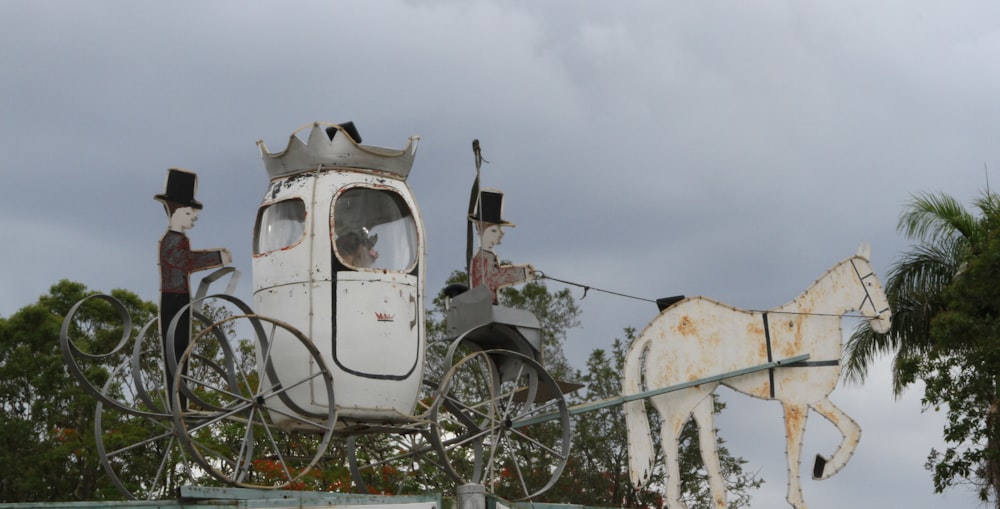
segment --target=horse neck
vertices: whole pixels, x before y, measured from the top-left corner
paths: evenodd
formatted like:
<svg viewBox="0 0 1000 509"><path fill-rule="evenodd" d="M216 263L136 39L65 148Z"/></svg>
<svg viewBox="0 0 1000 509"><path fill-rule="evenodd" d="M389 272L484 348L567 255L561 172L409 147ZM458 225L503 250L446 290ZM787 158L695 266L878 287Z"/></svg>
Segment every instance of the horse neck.
<svg viewBox="0 0 1000 509"><path fill-rule="evenodd" d="M841 316L857 309L863 298L863 288L861 288L855 266L852 262L859 257L855 256L844 260L828 270L818 279L809 286L802 294L792 301L779 309L786 311Z"/></svg>

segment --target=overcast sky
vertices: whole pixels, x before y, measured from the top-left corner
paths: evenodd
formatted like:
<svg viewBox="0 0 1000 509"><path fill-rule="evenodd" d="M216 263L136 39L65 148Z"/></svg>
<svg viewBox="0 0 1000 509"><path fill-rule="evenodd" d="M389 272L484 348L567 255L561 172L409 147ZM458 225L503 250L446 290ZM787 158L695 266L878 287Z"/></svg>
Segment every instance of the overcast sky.
<svg viewBox="0 0 1000 509"><path fill-rule="evenodd" d="M401 148L411 134L422 136L410 183L417 196L429 235L428 292L436 292L449 272L463 265L466 197L474 174L471 140L478 137L487 160L482 183L506 191L506 216L517 224L497 250L503 258L530 264L554 277L646 298L700 294L745 309L767 309L790 301L828 268L868 241L880 276L908 245L895 229L899 212L914 192L945 192L970 205L1000 167L1000 4L990 1L552 1L465 1L449 0L309 2L0 1L0 96L4 97L0 128L6 190L0 201L0 316L8 316L65 277L101 291L124 287L157 301L156 248L167 222L153 195L161 192L167 167L197 170L204 210L191 236L195 248L227 246L246 277L239 294L249 300L250 238L255 211L268 183L254 141L280 150L293 130L311 121L355 121L366 143ZM977 501L962 487L937 496L923 464L931 447L941 448L942 415L920 412L920 386L895 401L884 361L866 385L842 387L830 397L865 429L857 452L842 473L824 481L804 481L804 497L813 509L857 507L975 507ZM785 507L784 441L780 405L721 390L729 406L717 423L731 450L768 481L755 496L753 508ZM644 327L657 310L644 302L592 292L583 299L582 327L571 332L566 346L571 362L581 367L591 349L608 347L625 326ZM804 458L832 454L840 433L815 415L807 428Z"/></svg>

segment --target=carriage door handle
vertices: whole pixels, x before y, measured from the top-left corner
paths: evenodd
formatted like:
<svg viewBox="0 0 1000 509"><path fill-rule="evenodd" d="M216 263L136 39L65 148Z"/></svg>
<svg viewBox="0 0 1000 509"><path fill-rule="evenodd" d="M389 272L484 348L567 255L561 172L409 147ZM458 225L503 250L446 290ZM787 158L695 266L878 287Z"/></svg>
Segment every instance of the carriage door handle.
<svg viewBox="0 0 1000 509"><path fill-rule="evenodd" d="M417 322L417 318L419 314L417 307L417 301L414 295L411 292L409 300L413 305L413 317L410 323L410 328L411 330L416 326Z"/></svg>

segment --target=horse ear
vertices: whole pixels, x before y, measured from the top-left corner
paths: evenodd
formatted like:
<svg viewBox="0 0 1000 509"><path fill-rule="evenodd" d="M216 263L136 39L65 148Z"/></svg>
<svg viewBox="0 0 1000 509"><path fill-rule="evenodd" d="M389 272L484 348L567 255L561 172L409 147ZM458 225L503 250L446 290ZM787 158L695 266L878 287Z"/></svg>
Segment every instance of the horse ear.
<svg viewBox="0 0 1000 509"><path fill-rule="evenodd" d="M863 242L859 245L858 253L857 251L857 256L865 258L866 260L870 260L870 244Z"/></svg>

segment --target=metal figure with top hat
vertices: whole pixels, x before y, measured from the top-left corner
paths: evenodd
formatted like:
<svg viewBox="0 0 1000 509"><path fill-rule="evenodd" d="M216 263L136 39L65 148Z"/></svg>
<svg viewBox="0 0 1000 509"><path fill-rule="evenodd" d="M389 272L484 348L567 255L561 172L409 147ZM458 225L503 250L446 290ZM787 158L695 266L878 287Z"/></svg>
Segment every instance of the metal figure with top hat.
<svg viewBox="0 0 1000 509"><path fill-rule="evenodd" d="M493 305L497 303L498 299L497 291L501 288L534 280L534 268L528 264L500 264L497 256L493 249L500 244L504 234L503 228L516 226L502 217L503 201L503 193L495 189L483 189L479 191L476 210L468 219L475 224L480 241L479 251L472 257L470 264L470 278L472 288L486 286L491 293Z"/></svg>
<svg viewBox="0 0 1000 509"><path fill-rule="evenodd" d="M228 249L192 250L185 231L194 227L203 204L195 199L197 187L197 174L184 170L173 168L168 170L164 193L155 195L155 199L162 202L168 218L168 228L159 242L160 293L160 328L165 355L171 355L167 350L169 325L177 317L174 340L174 359L180 358L188 346L190 337L190 311L185 308L191 302L189 275L194 272L232 264L232 255ZM174 378L174 373L168 373L167 382L169 391ZM183 407L185 399L182 394L181 399Z"/></svg>

